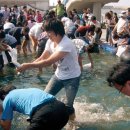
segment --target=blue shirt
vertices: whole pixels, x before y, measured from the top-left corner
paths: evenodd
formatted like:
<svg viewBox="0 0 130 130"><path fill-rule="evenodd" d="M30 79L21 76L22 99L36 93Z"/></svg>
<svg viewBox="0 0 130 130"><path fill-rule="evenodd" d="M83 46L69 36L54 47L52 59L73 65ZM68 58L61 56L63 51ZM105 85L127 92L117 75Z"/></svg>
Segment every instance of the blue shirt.
<svg viewBox="0 0 130 130"><path fill-rule="evenodd" d="M43 104L55 99L55 97L47 93L42 90L35 88L29 88L27 89L20 89L12 90L5 98L3 102L3 111L1 119L4 120L12 120L13 118L13 111L16 111L23 114L31 116L30 115L31 113L38 105Z"/></svg>
<svg viewBox="0 0 130 130"><path fill-rule="evenodd" d="M16 38L8 34L6 34L4 40L3 38L3 42L7 43L8 45L12 45L16 43L17 42Z"/></svg>

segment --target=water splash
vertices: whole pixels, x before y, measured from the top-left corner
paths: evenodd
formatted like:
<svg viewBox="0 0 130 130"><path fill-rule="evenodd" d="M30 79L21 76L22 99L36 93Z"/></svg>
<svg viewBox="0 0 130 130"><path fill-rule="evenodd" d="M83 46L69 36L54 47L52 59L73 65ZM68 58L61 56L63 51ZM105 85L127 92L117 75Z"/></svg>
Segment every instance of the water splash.
<svg viewBox="0 0 130 130"><path fill-rule="evenodd" d="M76 111L76 122L79 122L81 124L98 123L103 122L111 122L115 121L124 120L125 118L125 112L123 108L122 107L113 112L106 111L102 105L101 104L93 103L85 103L75 102L74 106Z"/></svg>

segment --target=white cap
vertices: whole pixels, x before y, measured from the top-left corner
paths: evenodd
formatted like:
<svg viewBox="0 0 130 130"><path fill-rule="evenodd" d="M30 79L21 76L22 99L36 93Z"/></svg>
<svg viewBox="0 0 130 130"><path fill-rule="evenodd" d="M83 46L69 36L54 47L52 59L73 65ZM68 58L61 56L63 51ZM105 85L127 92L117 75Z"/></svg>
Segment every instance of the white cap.
<svg viewBox="0 0 130 130"><path fill-rule="evenodd" d="M121 14L118 15L121 17L127 17L126 11L121 11Z"/></svg>
<svg viewBox="0 0 130 130"><path fill-rule="evenodd" d="M121 11L121 14L125 14L126 13L125 9L124 11Z"/></svg>

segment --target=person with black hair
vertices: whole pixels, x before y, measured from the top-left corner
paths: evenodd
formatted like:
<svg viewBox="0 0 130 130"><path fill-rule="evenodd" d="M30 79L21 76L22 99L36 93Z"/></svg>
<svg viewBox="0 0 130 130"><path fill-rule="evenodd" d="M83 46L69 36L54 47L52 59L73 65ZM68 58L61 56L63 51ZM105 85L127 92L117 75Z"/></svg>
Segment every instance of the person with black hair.
<svg viewBox="0 0 130 130"><path fill-rule="evenodd" d="M95 27L101 27L101 23L97 20L96 16L93 16L89 19L91 20L87 23L90 25L95 25Z"/></svg>
<svg viewBox="0 0 130 130"><path fill-rule="evenodd" d="M75 34L76 39L78 37L82 37L86 36L86 32L87 34L89 30L89 32L92 31L94 32L95 28L95 25L88 25L84 26L81 26L76 29Z"/></svg>
<svg viewBox="0 0 130 130"><path fill-rule="evenodd" d="M75 45L73 43L65 34L64 26L63 25L61 21L56 19L52 19L54 20L47 21L44 26L44 30L46 31L49 38L46 44L45 50L44 51L40 57L33 62L31 63L23 63L19 68L18 66L17 71L22 72L28 69L34 68L47 67L57 63L57 67L55 73L52 77L47 86L46 87L45 91L53 95L55 95L63 88L65 89L66 95L66 105L68 106L69 110L70 117L74 117L75 113L74 107L73 106L74 100L76 96L79 86L80 76L81 72L80 67L78 61L78 57Z"/></svg>
<svg viewBox="0 0 130 130"><path fill-rule="evenodd" d="M26 18L23 12L21 11L17 17L17 23L21 23L22 24L25 20L26 22ZM16 25L17 25L17 24L16 23Z"/></svg>
<svg viewBox="0 0 130 130"><path fill-rule="evenodd" d="M128 64L121 62L122 63L118 63L111 68L109 72L109 74L107 78L107 83L108 81L109 86L113 87L113 86L122 93L128 96L130 96L130 64Z"/></svg>
<svg viewBox="0 0 130 130"><path fill-rule="evenodd" d="M25 38L25 39L28 43L29 39L29 34L28 36L29 31L29 28L27 27L16 27L11 29L10 28L9 34L16 38L17 42L17 46L16 44L18 54L20 54L21 48L21 43L22 45L21 40L24 36ZM25 42L24 40L23 42Z"/></svg>
<svg viewBox="0 0 130 130"><path fill-rule="evenodd" d="M15 18L17 18L20 12L17 5L14 5L13 8L13 12L12 12L15 16ZM13 16L13 15L12 14L12 16Z"/></svg>
<svg viewBox="0 0 130 130"><path fill-rule="evenodd" d="M0 104L0 116L1 114L0 124L4 130L10 130L11 128L11 123L13 119L13 112L16 111L25 115L29 115L27 116L31 117L26 120L30 122L29 126L27 126L26 130L61 130L66 124L68 122L69 116L67 108L64 103L61 102L56 99L53 95L49 94L44 91L37 88L18 89L17 90L15 86L10 85L8 86L2 87L0 90L0 98L3 102L4 103Z"/></svg>
<svg viewBox="0 0 130 130"><path fill-rule="evenodd" d="M95 35L91 36L90 37L89 45L91 45L91 48L87 51L90 53L99 53L100 52L99 49L99 45L102 44L102 40L101 42L100 38L102 34L102 31L100 27L96 27L94 33L94 34Z"/></svg>

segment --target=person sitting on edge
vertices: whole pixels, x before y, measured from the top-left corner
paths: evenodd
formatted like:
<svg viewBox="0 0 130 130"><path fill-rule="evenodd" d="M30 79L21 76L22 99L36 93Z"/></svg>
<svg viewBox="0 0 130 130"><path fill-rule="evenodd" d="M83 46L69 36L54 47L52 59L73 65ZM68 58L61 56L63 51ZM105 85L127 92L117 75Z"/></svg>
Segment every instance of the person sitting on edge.
<svg viewBox="0 0 130 130"><path fill-rule="evenodd" d="M3 102L4 103L0 105L0 113L1 117L0 124L4 130L10 130L11 128L11 124L13 117L13 112L16 111L25 115L31 116L30 117L30 118L26 120L30 122L30 124L26 130L60 130L65 126L68 121L69 117L68 113L67 108L64 103L63 103L59 101L53 96L52 95L45 92L44 91L37 88L17 89L16 88L16 87L12 85L7 85L9 86L2 87L0 90L0 98Z"/></svg>

